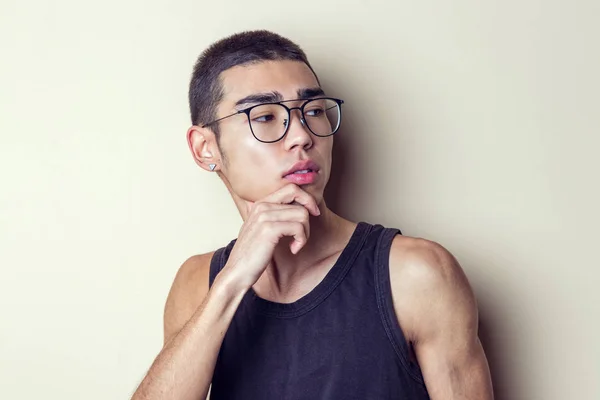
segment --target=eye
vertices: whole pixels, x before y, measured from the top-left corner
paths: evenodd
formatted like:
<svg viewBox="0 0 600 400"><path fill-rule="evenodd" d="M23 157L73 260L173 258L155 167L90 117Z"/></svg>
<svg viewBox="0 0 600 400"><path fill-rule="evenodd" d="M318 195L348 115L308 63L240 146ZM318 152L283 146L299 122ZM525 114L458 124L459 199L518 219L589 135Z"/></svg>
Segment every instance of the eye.
<svg viewBox="0 0 600 400"><path fill-rule="evenodd" d="M264 123L270 122L274 120L275 120L275 116L271 114L261 115L263 116L254 117L252 120L253 122Z"/></svg>
<svg viewBox="0 0 600 400"><path fill-rule="evenodd" d="M324 112L325 111L321 108L316 108L309 110L305 110L305 115L311 117L317 117L321 116Z"/></svg>

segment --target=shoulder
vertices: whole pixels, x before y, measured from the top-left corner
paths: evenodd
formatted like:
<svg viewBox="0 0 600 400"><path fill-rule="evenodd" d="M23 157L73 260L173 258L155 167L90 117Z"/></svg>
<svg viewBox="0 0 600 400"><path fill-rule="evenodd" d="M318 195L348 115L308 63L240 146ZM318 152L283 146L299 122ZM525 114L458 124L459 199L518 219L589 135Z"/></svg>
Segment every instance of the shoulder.
<svg viewBox="0 0 600 400"><path fill-rule="evenodd" d="M466 275L455 257L439 243L420 238L414 238L398 235L393 241L390 252L390 280L394 305L397 316L404 331L409 340L416 341L440 328L440 324L446 324L450 322L476 318L476 308L475 299Z"/></svg>
<svg viewBox="0 0 600 400"><path fill-rule="evenodd" d="M203 301L209 289L209 279L210 263L215 252L205 253L206 254L195 255L187 259L179 268L172 284L165 304L164 313L164 337L165 343L183 327Z"/></svg>
<svg viewBox="0 0 600 400"><path fill-rule="evenodd" d="M390 252L390 272L403 278L410 279L412 283L424 283L428 285L435 285L454 280L464 278L464 273L457 260L448 250L438 243L421 238L417 238L398 235L393 240Z"/></svg>

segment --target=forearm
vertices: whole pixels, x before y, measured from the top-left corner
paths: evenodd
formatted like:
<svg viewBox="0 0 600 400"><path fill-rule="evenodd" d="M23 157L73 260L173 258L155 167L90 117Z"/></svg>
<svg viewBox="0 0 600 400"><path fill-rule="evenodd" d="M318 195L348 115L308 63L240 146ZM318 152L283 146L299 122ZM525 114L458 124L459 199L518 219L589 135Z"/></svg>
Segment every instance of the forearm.
<svg viewBox="0 0 600 400"><path fill-rule="evenodd" d="M165 400L169 399L186 400L194 400L205 399L211 382L218 353L226 332L246 290L239 289L228 283L226 278L218 276L202 304L180 331L163 348L152 365L146 376L134 394L131 400Z"/></svg>
<svg viewBox="0 0 600 400"><path fill-rule="evenodd" d="M479 340L474 344L459 352L449 352L444 350L451 346L441 347L432 347L425 358L419 361L424 374L425 381L431 400L493 400L493 392L488 363Z"/></svg>

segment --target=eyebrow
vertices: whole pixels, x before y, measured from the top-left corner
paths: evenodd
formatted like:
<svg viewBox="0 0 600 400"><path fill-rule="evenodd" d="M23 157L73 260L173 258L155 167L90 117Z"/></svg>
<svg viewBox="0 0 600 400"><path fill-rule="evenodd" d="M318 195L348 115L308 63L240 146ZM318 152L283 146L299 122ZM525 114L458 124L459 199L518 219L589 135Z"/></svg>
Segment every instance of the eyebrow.
<svg viewBox="0 0 600 400"><path fill-rule="evenodd" d="M284 97L280 92L274 91L272 92L258 93L249 95L239 100L235 103L235 107L238 109L242 106L250 106L256 104L267 103L271 103L283 101ZM306 99L324 95L325 94L322 88L318 87L312 88L302 88L297 90L298 99Z"/></svg>
<svg viewBox="0 0 600 400"><path fill-rule="evenodd" d="M258 93L249 95L239 100L235 104L236 108L242 105L250 105L264 103L278 102L283 100L283 96L277 91L266 93Z"/></svg>
<svg viewBox="0 0 600 400"><path fill-rule="evenodd" d="M299 99L306 99L324 95L325 94L322 88L318 87L313 87L315 88L306 88L298 89L297 94Z"/></svg>

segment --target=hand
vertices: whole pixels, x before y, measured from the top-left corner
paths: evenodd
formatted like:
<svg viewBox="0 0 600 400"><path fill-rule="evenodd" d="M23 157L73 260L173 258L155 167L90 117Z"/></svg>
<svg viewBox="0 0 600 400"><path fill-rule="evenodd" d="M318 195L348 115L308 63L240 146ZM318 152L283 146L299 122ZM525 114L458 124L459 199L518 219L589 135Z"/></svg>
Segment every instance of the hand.
<svg viewBox="0 0 600 400"><path fill-rule="evenodd" d="M289 184L256 203L246 202L248 211L246 220L243 225L224 269L230 276L247 290L256 282L271 261L276 246L283 237L293 237L294 240L290 243L290 250L293 254L297 254L307 242L310 235L309 220L309 215L320 216L320 211L314 198L295 184Z"/></svg>

